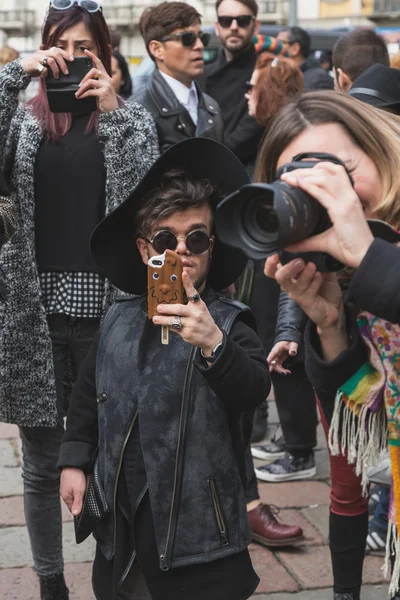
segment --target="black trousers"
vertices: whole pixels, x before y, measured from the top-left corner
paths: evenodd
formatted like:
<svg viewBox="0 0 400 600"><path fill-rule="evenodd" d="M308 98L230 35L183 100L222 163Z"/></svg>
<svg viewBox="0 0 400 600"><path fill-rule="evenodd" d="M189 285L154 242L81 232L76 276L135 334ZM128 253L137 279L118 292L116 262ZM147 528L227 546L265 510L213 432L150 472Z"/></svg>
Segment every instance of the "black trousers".
<svg viewBox="0 0 400 600"><path fill-rule="evenodd" d="M287 449L292 455L299 456L308 454L316 444L316 435L317 419L316 402L313 389L305 373L303 359L301 353L290 365L291 375L280 375L274 372L272 374L272 381L274 389L278 414ZM266 354L270 352L274 344L280 287L274 280L266 277L263 272L264 261L254 261L254 275L251 293L248 302L256 319L259 336L263 342ZM245 490L247 503L259 498L256 479L250 449L247 450L246 457L246 473L247 485Z"/></svg>
<svg viewBox="0 0 400 600"><path fill-rule="evenodd" d="M272 377L278 413L288 451L297 454L307 454L316 444L316 432L317 420L316 403L312 387L305 374L303 358L301 351L296 359L290 361L291 375L280 375L274 372ZM264 261L254 261L254 276L250 303L250 307L256 319L258 332L268 355L274 344L280 287L274 280L266 277L263 272Z"/></svg>
<svg viewBox="0 0 400 600"><path fill-rule="evenodd" d="M316 436L317 418L316 401L314 391L306 375L303 362L291 366L291 375L282 375L272 372L272 379L279 419L288 452L295 456L305 455L312 451L316 444Z"/></svg>

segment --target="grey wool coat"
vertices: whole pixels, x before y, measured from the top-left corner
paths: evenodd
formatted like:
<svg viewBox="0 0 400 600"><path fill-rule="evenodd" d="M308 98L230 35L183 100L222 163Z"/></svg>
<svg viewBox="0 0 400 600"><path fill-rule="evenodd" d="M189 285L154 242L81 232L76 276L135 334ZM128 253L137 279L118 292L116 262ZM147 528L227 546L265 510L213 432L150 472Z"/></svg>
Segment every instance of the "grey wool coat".
<svg viewBox="0 0 400 600"><path fill-rule="evenodd" d="M34 184L34 169L36 157L43 135L41 126L28 106L19 106L18 99L19 92L27 87L31 79L18 62L14 61L0 70L0 164L16 210L16 231L0 252L0 275L9 290L6 302L0 306L0 421L26 426L55 426L57 419L55 383L51 342L44 307L41 300L41 293L35 255L34 213L35 209ZM102 142L107 177L106 182L106 214L116 208L131 192L158 156L158 140L153 120L145 108L135 103L99 116L98 136ZM106 307L118 291L107 282L104 303Z"/></svg>

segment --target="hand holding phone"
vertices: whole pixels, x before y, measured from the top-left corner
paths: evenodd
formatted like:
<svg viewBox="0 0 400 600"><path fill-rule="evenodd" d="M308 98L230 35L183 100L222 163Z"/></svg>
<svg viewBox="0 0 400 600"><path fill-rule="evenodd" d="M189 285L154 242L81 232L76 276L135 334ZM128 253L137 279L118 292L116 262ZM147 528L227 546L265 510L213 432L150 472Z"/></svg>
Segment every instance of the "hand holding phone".
<svg viewBox="0 0 400 600"><path fill-rule="evenodd" d="M74 61L75 58L60 48L55 47L45 50L39 50L32 54L20 60L21 67L32 77L47 77L48 73L52 72L53 76L57 78L61 72L67 75L68 73L70 63Z"/></svg>
<svg viewBox="0 0 400 600"><path fill-rule="evenodd" d="M53 72L49 70L46 80L46 88L49 105L51 112L58 113L89 114L97 109L96 97L88 97L80 99L76 97L82 81L93 68L93 60L89 57L76 57L72 63L68 67L68 74L60 72L56 79Z"/></svg>
<svg viewBox="0 0 400 600"><path fill-rule="evenodd" d="M161 304L184 304L184 290L182 278L183 268L182 261L178 254L170 250L166 250L164 254L152 257L148 263L148 318L151 319L158 314L157 307ZM168 344L169 338L169 332L168 327L162 326L162 334L161 338L163 344Z"/></svg>

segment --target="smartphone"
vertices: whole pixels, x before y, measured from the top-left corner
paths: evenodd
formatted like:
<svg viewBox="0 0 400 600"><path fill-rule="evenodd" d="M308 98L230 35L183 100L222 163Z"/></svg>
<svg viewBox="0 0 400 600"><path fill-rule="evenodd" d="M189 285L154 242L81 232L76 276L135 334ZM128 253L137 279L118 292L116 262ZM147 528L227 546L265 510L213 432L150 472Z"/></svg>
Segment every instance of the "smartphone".
<svg viewBox="0 0 400 600"><path fill-rule="evenodd" d="M92 59L88 57L77 57L71 62L67 62L69 74L65 75L60 69L59 79L55 78L50 68L48 68L48 75L45 81L48 100L51 112L56 113L88 114L98 109L97 106L96 98L92 97L81 99L75 98L75 93L78 91L80 82L93 67Z"/></svg>
<svg viewBox="0 0 400 600"><path fill-rule="evenodd" d="M166 250L164 254L152 257L148 263L148 318L151 319L158 314L157 307L160 304L182 304L184 301L184 290L182 277L183 267L181 258L174 252L170 250Z"/></svg>

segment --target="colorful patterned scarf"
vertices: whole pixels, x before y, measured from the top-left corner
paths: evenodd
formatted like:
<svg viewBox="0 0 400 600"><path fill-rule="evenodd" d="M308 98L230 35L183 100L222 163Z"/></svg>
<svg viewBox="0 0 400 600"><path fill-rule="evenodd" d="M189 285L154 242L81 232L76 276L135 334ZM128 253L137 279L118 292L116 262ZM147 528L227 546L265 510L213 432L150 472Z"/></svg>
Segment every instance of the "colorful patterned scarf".
<svg viewBox="0 0 400 600"><path fill-rule="evenodd" d="M328 441L332 455L347 454L348 462L355 465L356 474L360 475L364 493L366 493L368 481L367 474L368 468L377 464L389 444L393 481L391 502L384 569L387 575L391 555L396 554L389 591L392 596L399 589L400 567L400 398L400 325L390 323L367 312L361 312L357 318L358 327L369 354L369 362L365 363L338 391Z"/></svg>

